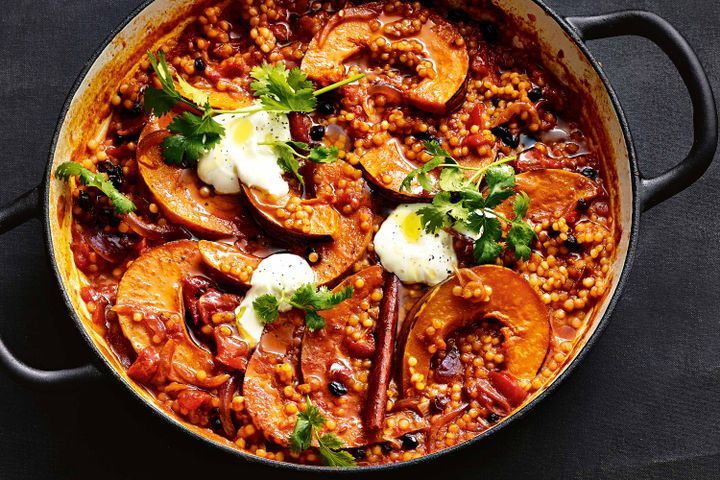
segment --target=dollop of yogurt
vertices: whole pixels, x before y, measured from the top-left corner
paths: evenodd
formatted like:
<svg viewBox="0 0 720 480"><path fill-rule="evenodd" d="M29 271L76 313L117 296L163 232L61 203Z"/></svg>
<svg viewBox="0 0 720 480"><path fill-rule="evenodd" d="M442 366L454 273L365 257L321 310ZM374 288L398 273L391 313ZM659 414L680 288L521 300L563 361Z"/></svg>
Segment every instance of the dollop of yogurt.
<svg viewBox="0 0 720 480"><path fill-rule="evenodd" d="M285 253L278 253L270 256L261 261L252 276L250 288L235 313L239 332L245 337L251 347L255 346L259 341L264 328L263 322L257 315L253 306L253 301L262 295L271 294L279 300L279 312L289 311L292 307L288 301L299 287L316 281L316 274L305 259L297 255Z"/></svg>

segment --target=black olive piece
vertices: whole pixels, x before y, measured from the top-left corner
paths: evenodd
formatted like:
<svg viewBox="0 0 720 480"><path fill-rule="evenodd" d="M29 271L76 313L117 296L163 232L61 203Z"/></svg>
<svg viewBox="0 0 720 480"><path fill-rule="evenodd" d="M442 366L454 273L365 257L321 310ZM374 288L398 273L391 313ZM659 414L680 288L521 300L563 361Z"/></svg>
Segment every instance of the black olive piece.
<svg viewBox="0 0 720 480"><path fill-rule="evenodd" d="M123 175L122 166L116 165L109 161L104 161L97 164L98 171L102 172L107 174L109 180L116 188L120 188L123 184L124 177Z"/></svg>
<svg viewBox="0 0 720 480"><path fill-rule="evenodd" d="M500 416L493 412L490 412L487 417L487 421L491 424L495 424L496 422L500 420Z"/></svg>
<svg viewBox="0 0 720 480"><path fill-rule="evenodd" d="M391 444L387 442L385 442L380 444L381 449L383 453L390 453L393 449Z"/></svg>
<svg viewBox="0 0 720 480"><path fill-rule="evenodd" d="M492 128L490 131L506 145L512 148L518 147L519 143L519 136L513 136L508 127L503 125Z"/></svg>
<svg viewBox="0 0 720 480"><path fill-rule="evenodd" d="M80 190L77 199L77 205L84 211L89 211L93 208L93 203L91 198L88 192L84 190Z"/></svg>
<svg viewBox="0 0 720 480"><path fill-rule="evenodd" d="M569 250L574 251L579 251L581 248L581 246L577 239L574 235L570 234L568 234L568 239L564 241L565 245Z"/></svg>
<svg viewBox="0 0 720 480"><path fill-rule="evenodd" d="M315 125L311 127L309 134L310 134L310 138L315 141L320 141L324 138L326 129L323 125Z"/></svg>
<svg viewBox="0 0 720 480"><path fill-rule="evenodd" d="M435 142L439 144L441 143L441 140L437 137L433 135L426 131L424 132L417 132L413 133L413 136L418 139L424 141Z"/></svg>
<svg viewBox="0 0 720 480"><path fill-rule="evenodd" d="M586 211L588 208L588 202L584 199L582 198L577 201L576 207L578 211Z"/></svg>
<svg viewBox="0 0 720 480"><path fill-rule="evenodd" d="M335 113L335 108L334 104L328 101L319 101L317 107L317 111L321 114L327 115L331 115Z"/></svg>
<svg viewBox="0 0 720 480"><path fill-rule="evenodd" d="M560 234L560 232L551 228L547 231L548 237L553 238L555 238L559 236Z"/></svg>
<svg viewBox="0 0 720 480"><path fill-rule="evenodd" d="M206 69L206 65L202 58L196 58L194 62L194 66L196 70L201 72L205 70Z"/></svg>
<svg viewBox="0 0 720 480"><path fill-rule="evenodd" d="M348 449L349 453L353 456L355 460L362 461L360 460L365 460L367 456L367 454L364 448L356 448L354 449Z"/></svg>
<svg viewBox="0 0 720 480"><path fill-rule="evenodd" d="M348 392L347 387L341 383L337 381L333 381L328 384L328 389L332 395L339 397L347 394Z"/></svg>
<svg viewBox="0 0 720 480"><path fill-rule="evenodd" d="M540 87L536 86L527 92L528 99L532 101L532 102L536 102L540 100L542 97L542 90Z"/></svg>
<svg viewBox="0 0 720 480"><path fill-rule="evenodd" d="M219 417L215 416L210 419L210 425L212 430L217 432L219 431L223 431L223 426L221 421Z"/></svg>
<svg viewBox="0 0 720 480"><path fill-rule="evenodd" d="M498 28L496 24L492 22L482 22L479 24L479 28L484 38L488 43L493 44L497 42L499 38L499 32Z"/></svg>
<svg viewBox="0 0 720 480"><path fill-rule="evenodd" d="M584 176L593 180L597 178L598 174L597 170L591 167L583 167L580 171L580 173Z"/></svg>
<svg viewBox="0 0 720 480"><path fill-rule="evenodd" d="M491 102L494 107L498 107L500 103L501 99L498 97L494 97L491 101Z"/></svg>
<svg viewBox="0 0 720 480"><path fill-rule="evenodd" d="M403 449L408 450L413 450L417 448L419 444L419 442L416 436L408 433L403 435L400 439L402 444Z"/></svg>

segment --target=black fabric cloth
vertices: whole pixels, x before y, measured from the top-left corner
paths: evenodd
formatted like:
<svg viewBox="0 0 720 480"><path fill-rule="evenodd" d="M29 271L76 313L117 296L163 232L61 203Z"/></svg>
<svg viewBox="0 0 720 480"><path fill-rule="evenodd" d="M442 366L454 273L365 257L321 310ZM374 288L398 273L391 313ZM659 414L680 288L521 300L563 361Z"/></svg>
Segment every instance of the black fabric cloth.
<svg viewBox="0 0 720 480"><path fill-rule="evenodd" d="M680 478L688 480L718 478L720 470L720 254L720 221L717 201L720 161L716 160L704 177L690 188L642 216L638 254L626 289L609 326L584 361L554 394L523 419L479 445L458 455L386 476L422 478L598 478L621 479ZM62 392L29 391L0 372L0 475L1 479L182 478L198 475L225 478L281 478L299 477L244 463L195 441L163 422L111 380ZM0 203L6 203L40 182L55 125L66 95L83 65L104 38L141 0L4 0L0 16ZM31 222L0 238L0 332L21 358L33 365L46 368L79 365L91 355L67 315L50 269L39 223ZM635 138L642 169L647 174L658 173L680 159L690 146L690 103L678 75L657 47L640 38L624 38L592 42L590 48L603 64L622 101ZM708 71L716 92L720 93L720 9L717 0L547 0L561 14L592 14L627 8L646 8L670 20L690 40Z"/></svg>

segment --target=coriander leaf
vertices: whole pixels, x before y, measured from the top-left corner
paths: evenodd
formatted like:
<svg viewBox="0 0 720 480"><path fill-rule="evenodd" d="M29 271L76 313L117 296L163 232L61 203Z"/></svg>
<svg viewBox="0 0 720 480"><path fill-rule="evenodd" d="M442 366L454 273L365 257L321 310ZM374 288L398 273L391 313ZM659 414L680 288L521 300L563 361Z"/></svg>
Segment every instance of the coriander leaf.
<svg viewBox="0 0 720 480"><path fill-rule="evenodd" d="M354 291L354 287L347 285L337 292L333 292L327 289L327 287L321 287L318 291L317 297L314 304L315 310L326 310L332 308L345 300L350 298Z"/></svg>
<svg viewBox="0 0 720 480"><path fill-rule="evenodd" d="M448 225L448 220L445 214L435 206L427 206L420 209L416 212L419 216L424 230L429 233L435 233Z"/></svg>
<svg viewBox="0 0 720 480"><path fill-rule="evenodd" d="M291 304L297 308L306 308L306 306L311 305L315 297L316 293L316 286L312 283L308 283L301 286L297 289L293 295L290 300Z"/></svg>
<svg viewBox="0 0 720 480"><path fill-rule="evenodd" d="M313 438L317 441L319 453L325 464L329 466L342 467L356 466L355 461L349 452L340 450L344 445L341 439L330 432L319 436L318 429L324 427L326 420L317 407L313 406L308 398L305 410L297 414L297 418L293 433L289 436L290 447L293 452L299 453L307 449L311 446Z"/></svg>
<svg viewBox="0 0 720 480"><path fill-rule="evenodd" d="M197 105L206 105L209 101L210 97L208 93L195 87L189 83L182 77L178 75L177 80L180 87L182 94L193 102Z"/></svg>
<svg viewBox="0 0 720 480"><path fill-rule="evenodd" d="M514 194L515 178L515 173L513 168L507 164L491 166L487 171L485 177L488 187L488 191L485 200L485 205L489 208L494 208Z"/></svg>
<svg viewBox="0 0 720 480"><path fill-rule="evenodd" d="M158 116L162 116L171 110L175 105L183 100L182 96L177 90L172 79L172 74L165 59L164 52L159 51L157 57L152 52L148 51L147 54L151 65L157 76L162 87L161 89L147 88L144 94L144 99L145 109L147 113L154 112Z"/></svg>
<svg viewBox="0 0 720 480"><path fill-rule="evenodd" d="M276 320L279 315L279 303L276 297L271 294L265 294L255 299L252 304L256 314L265 325Z"/></svg>
<svg viewBox="0 0 720 480"><path fill-rule="evenodd" d="M431 154L433 158L420 167L410 172L405 178L401 184L400 191L406 190L410 191L412 181L416 179L423 189L429 191L434 190L429 172L445 163L453 164L457 164L456 160L445 150L443 149L437 141L425 141L424 145L427 153Z"/></svg>
<svg viewBox="0 0 720 480"><path fill-rule="evenodd" d="M210 111L210 106L206 104L206 110L202 116L199 116L187 111L181 115L174 118L168 127L169 131L187 136L206 136L207 138L203 143L215 142L216 143L225 132L224 127L212 118Z"/></svg>
<svg viewBox="0 0 720 480"><path fill-rule="evenodd" d="M148 114L152 112L157 116L162 116L168 113L179 101L174 96L167 94L164 90L152 88L147 88L144 93L144 105L145 109Z"/></svg>
<svg viewBox="0 0 720 480"><path fill-rule="evenodd" d="M317 440L326 447L332 449L336 449L343 448L344 444L342 440L334 434L330 433L326 433Z"/></svg>
<svg viewBox="0 0 720 480"><path fill-rule="evenodd" d="M308 397L306 407L304 411L298 413L295 427L289 439L292 451L299 453L309 448L312 442L313 430L324 426L326 420L317 407L313 406Z"/></svg>
<svg viewBox="0 0 720 480"><path fill-rule="evenodd" d="M450 216L454 222L465 222L467 219L470 212L465 204L467 200L467 196L461 193L444 191L437 194L433 200L432 205L444 214Z"/></svg>
<svg viewBox="0 0 720 480"><path fill-rule="evenodd" d="M486 218L483 225L481 236L475 242L473 252L476 261L481 264L493 263L498 256L502 253L503 247L498 243L502 236L502 231L500 221L496 218Z"/></svg>
<svg viewBox="0 0 720 480"><path fill-rule="evenodd" d="M326 164L333 163L338 159L339 150L337 146L326 147L321 145L311 148L309 152L308 159L316 163Z"/></svg>
<svg viewBox="0 0 720 480"><path fill-rule="evenodd" d="M206 110L202 117L186 111L182 115L175 117L168 127L168 130L177 135L166 138L163 142L163 156L166 162L184 167L193 167L202 155L219 143L225 131L224 127L211 117L209 104L206 104Z"/></svg>
<svg viewBox="0 0 720 480"><path fill-rule="evenodd" d="M515 196L513 208L516 218L524 218L527 213L530 201L529 197L526 192L522 191Z"/></svg>
<svg viewBox="0 0 720 480"><path fill-rule="evenodd" d="M325 465L335 467L348 467L355 466L356 464L354 457L348 452L344 450L338 450L344 446L342 441L332 433L328 433L317 438L318 442L320 456L324 460Z"/></svg>
<svg viewBox="0 0 720 480"><path fill-rule="evenodd" d="M308 398L305 410L297 414L297 418L293 432L290 436L290 447L294 452L299 453L310 448L310 444L312 443L313 429L319 428L325 425L325 417L321 414L319 409L310 403L310 399Z"/></svg>
<svg viewBox="0 0 720 480"><path fill-rule="evenodd" d="M410 191L411 184L412 180L417 178L418 183L426 190L430 192L433 188L429 174L430 171L436 168L444 162L445 158L441 156L436 156L422 166L410 172L405 178L401 184L400 191L405 190Z"/></svg>
<svg viewBox="0 0 720 480"><path fill-rule="evenodd" d="M251 75L255 80L251 85L254 95L259 98L266 110L278 112L310 112L314 111L317 101L314 95L314 85L299 68L287 70L283 64L271 65L266 63L261 66L256 66L251 71Z"/></svg>
<svg viewBox="0 0 720 480"><path fill-rule="evenodd" d="M456 168L446 167L440 172L439 185L442 190L448 192L465 190L469 188L474 188L474 185L468 181L460 168Z"/></svg>
<svg viewBox="0 0 720 480"><path fill-rule="evenodd" d="M77 176L83 185L97 188L108 197L117 214L125 214L133 211L137 208L130 199L118 191L116 187L101 173L94 173L84 167L76 162L64 162L56 168L55 177L66 181L70 176Z"/></svg>
<svg viewBox="0 0 720 480"><path fill-rule="evenodd" d="M305 321L306 325L311 332L315 332L325 327L326 324L324 318L314 311L310 310L306 312Z"/></svg>
<svg viewBox="0 0 720 480"><path fill-rule="evenodd" d="M297 290L290 300L292 304L298 308L318 310L326 310L332 308L341 302L351 297L354 290L352 286L347 286L336 292L332 292L325 286L318 288L313 284L309 283L302 286Z"/></svg>
<svg viewBox="0 0 720 480"><path fill-rule="evenodd" d="M310 447L312 440L312 426L306 417L302 417L302 412L298 414L295 426L293 432L289 438L291 450L296 453L300 453Z"/></svg>
<svg viewBox="0 0 720 480"><path fill-rule="evenodd" d="M529 205L529 197L524 191L516 195L514 207L515 217L512 221L510 230L507 236L507 244L513 249L515 256L519 259L525 260L529 259L531 252L530 246L535 239L536 235L533 229L528 223L523 220Z"/></svg>
<svg viewBox="0 0 720 480"><path fill-rule="evenodd" d="M193 167L205 151L205 146L200 142L191 137L186 137L182 135L168 136L162 143L163 157L166 163L179 166L185 168Z"/></svg>
<svg viewBox="0 0 720 480"><path fill-rule="evenodd" d="M435 157L442 157L445 159L450 160L450 163L457 163L448 151L447 151L441 146L439 142L433 140L431 141L424 141L423 144L426 151L430 154Z"/></svg>
<svg viewBox="0 0 720 480"><path fill-rule="evenodd" d="M288 173L292 173L303 187L305 184L303 178L299 171L300 166L298 161L295 157L294 151L287 144L280 142L276 142L271 145L278 158L277 161L282 170Z"/></svg>

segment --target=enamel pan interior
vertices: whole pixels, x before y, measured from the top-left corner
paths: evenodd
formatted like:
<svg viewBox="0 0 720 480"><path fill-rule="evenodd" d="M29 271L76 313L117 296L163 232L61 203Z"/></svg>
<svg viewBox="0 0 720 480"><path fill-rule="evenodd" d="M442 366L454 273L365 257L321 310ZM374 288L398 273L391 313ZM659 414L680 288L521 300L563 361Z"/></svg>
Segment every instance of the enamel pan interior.
<svg viewBox="0 0 720 480"><path fill-rule="evenodd" d="M146 391L136 386L127 376L124 369L114 357L102 336L92 325L89 314L79 294L85 280L74 264L71 250L70 216L71 210L65 185L52 177L51 173L59 163L68 160L79 147L94 137L103 137L109 102L108 93L118 86L125 65L135 63L143 53L178 32L169 29L177 23L184 25L192 20L193 12L184 0L156 0L140 6L111 37L89 62L69 98L57 131L46 176L45 213L49 253L74 319L78 322L79 328L109 370L149 406L170 422L200 439L214 444L236 455L276 467L329 473L333 469L278 463L240 452L228 441L218 436L201 435L197 427L187 424L157 406ZM571 359L548 386L521 410L492 429L468 442L416 460L389 466L363 467L368 471L391 468L425 461L480 440L524 413L549 392L579 359L607 321L607 312L614 305L632 256L636 227L637 203L635 179L636 166L627 129L615 97L608 83L571 27L541 3L531 0L505 0L500 5L521 27L532 35L541 47L542 63L564 83L577 91L586 128L599 142L610 184L614 184L616 205L612 205L621 234L614 258L612 287L596 310L595 319ZM65 204L64 215L58 213L59 204ZM461 7L462 2L453 1L454 6Z"/></svg>

